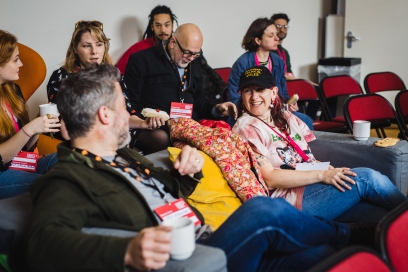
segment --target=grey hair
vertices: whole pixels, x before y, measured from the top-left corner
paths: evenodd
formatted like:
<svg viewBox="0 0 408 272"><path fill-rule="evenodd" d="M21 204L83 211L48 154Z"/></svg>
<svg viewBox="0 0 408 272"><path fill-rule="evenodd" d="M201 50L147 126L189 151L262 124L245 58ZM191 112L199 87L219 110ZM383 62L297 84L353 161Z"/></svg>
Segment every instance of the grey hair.
<svg viewBox="0 0 408 272"><path fill-rule="evenodd" d="M95 117L100 107L105 106L114 110L117 94L115 91L115 82L119 82L121 78L119 70L114 66L107 64L101 64L99 65L95 63L76 73L70 74L67 78L63 80L57 97L57 105L60 115L64 122L70 138L73 139L83 136L95 125Z"/></svg>

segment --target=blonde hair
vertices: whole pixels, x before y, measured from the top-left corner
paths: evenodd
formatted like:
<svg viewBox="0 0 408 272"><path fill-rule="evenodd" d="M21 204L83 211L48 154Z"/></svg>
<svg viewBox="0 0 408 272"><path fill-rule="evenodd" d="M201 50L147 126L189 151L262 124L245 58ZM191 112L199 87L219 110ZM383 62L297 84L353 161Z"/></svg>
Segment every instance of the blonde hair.
<svg viewBox="0 0 408 272"><path fill-rule="evenodd" d="M6 82L1 84L0 91L0 143L4 142L13 136L16 132L13 121L10 117L7 110L8 106L9 106L14 116L16 116L18 120L20 120L23 126L29 122L28 113L24 99L17 94L16 85L12 82ZM11 59L13 54L18 46L17 42L17 38L12 34L2 30L0 30L0 67L6 65Z"/></svg>
<svg viewBox="0 0 408 272"><path fill-rule="evenodd" d="M75 26L75 29L72 36L71 42L68 48L65 61L62 67L71 73L76 72L77 67L80 67L80 62L78 54L75 51L75 49L78 45L84 33L90 33L93 39L99 42L103 42L105 47L104 57L103 55L102 63L113 64L112 60L108 52L110 45L109 40L103 31L103 24L98 21L78 21Z"/></svg>

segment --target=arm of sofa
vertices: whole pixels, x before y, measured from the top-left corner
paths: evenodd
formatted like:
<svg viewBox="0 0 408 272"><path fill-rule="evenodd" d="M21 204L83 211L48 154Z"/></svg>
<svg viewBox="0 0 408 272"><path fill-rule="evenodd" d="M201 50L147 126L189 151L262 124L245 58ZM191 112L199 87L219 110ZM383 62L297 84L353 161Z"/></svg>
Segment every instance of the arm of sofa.
<svg viewBox="0 0 408 272"><path fill-rule="evenodd" d="M309 144L314 156L321 161L329 161L335 167L348 167L352 168L359 167L367 167L376 170L389 177L398 189L405 194L407 193L408 183L408 141L399 141L395 146L383 148L373 145L379 138L370 138L366 141L357 141L353 139L352 135L317 131L313 131L317 139Z"/></svg>

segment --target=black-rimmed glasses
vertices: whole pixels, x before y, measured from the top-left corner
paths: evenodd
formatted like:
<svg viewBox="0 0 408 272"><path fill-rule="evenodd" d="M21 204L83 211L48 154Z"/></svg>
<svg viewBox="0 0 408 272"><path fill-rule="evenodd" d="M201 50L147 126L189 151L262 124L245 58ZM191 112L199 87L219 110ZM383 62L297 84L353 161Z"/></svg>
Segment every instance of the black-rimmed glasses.
<svg viewBox="0 0 408 272"><path fill-rule="evenodd" d="M198 58L202 53L202 52L201 48L199 52L192 52L188 50L184 50L176 38L175 40L177 43L183 55L183 57L190 58L192 55L194 58L194 59Z"/></svg>
<svg viewBox="0 0 408 272"><path fill-rule="evenodd" d="M279 29L283 29L281 28L288 29L289 27L289 25L288 24L284 25L279 24L275 24L276 28Z"/></svg>
<svg viewBox="0 0 408 272"><path fill-rule="evenodd" d="M75 28L76 30L79 27L87 27L91 26L99 28L102 30L103 30L103 23L99 21L94 20L90 21L81 20L77 22L76 21Z"/></svg>

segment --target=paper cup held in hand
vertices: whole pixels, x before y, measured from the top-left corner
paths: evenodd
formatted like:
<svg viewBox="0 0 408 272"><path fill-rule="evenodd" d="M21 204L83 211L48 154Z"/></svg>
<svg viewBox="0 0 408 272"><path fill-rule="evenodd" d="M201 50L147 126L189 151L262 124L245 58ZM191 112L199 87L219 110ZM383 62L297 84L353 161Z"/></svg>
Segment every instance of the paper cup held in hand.
<svg viewBox="0 0 408 272"><path fill-rule="evenodd" d="M192 220L188 218L183 217L181 218L174 218L163 221L162 225L168 226L172 226L171 237L171 244L170 255L172 259L177 260L184 260L190 257L193 253L195 249L195 231L194 224Z"/></svg>
<svg viewBox="0 0 408 272"><path fill-rule="evenodd" d="M359 141L363 141L367 140L370 136L371 123L369 121L359 120L355 120L353 123L353 133L354 139Z"/></svg>
<svg viewBox="0 0 408 272"><path fill-rule="evenodd" d="M41 104L40 106L39 104L40 112L40 116L43 116L48 114L52 114L58 116L59 113L58 112L57 105L55 104Z"/></svg>

